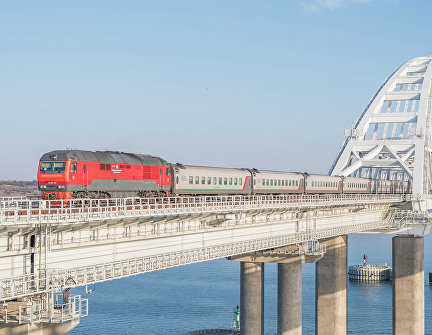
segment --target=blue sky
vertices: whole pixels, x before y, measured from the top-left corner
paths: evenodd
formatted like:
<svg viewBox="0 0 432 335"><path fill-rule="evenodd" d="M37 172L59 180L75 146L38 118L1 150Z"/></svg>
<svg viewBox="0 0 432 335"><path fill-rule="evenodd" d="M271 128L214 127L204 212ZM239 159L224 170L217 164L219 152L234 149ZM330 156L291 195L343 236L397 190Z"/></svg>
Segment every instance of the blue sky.
<svg viewBox="0 0 432 335"><path fill-rule="evenodd" d="M291 171L327 172L343 140L344 132L358 117L372 96L390 73L407 60L432 53L432 1L378 0L204 1L111 1L105 0L39 1L1 0L0 5L0 155L0 179L35 179L38 160L44 152L68 147L91 150L116 150L158 155L171 162L221 166L250 167Z"/></svg>

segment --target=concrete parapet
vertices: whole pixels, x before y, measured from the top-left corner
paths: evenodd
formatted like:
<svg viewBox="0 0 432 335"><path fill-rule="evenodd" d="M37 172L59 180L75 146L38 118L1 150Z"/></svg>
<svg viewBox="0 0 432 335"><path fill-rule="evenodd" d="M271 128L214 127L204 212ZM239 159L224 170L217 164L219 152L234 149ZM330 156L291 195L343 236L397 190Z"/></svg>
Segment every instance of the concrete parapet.
<svg viewBox="0 0 432 335"><path fill-rule="evenodd" d="M264 335L264 263L240 262L240 306L241 310L240 317L240 323L241 335Z"/></svg>
<svg viewBox="0 0 432 335"><path fill-rule="evenodd" d="M316 263L316 335L347 335L347 236L345 235L320 241L326 245L326 255Z"/></svg>
<svg viewBox="0 0 432 335"><path fill-rule="evenodd" d="M393 288L393 335L424 335L424 241L423 237L408 235L400 235L393 238L392 243Z"/></svg>

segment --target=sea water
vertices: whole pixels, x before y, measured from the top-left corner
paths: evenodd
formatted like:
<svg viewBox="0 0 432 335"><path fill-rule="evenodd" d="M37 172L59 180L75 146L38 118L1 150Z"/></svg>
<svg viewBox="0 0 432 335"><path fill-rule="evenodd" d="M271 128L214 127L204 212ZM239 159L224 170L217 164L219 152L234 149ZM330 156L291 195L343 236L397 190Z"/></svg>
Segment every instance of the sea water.
<svg viewBox="0 0 432 335"><path fill-rule="evenodd" d="M93 293L86 295L83 288L74 289L72 293L84 295L89 301L89 316L82 318L80 324L69 334L143 334L154 335L185 334L189 331L208 328L231 328L234 318L233 310L239 303L239 263L221 259L213 261L195 264L97 284ZM392 287L390 282L366 283L348 281L348 334L392 334ZM363 263L363 254L367 255L369 264L379 264L388 263L391 267L391 235L351 234L348 240L348 265ZM277 264L265 264L265 335L277 335ZM315 264L303 264L303 306L303 334L315 334ZM427 273L432 270L432 235L425 237L425 334L432 334L432 290L427 281Z"/></svg>

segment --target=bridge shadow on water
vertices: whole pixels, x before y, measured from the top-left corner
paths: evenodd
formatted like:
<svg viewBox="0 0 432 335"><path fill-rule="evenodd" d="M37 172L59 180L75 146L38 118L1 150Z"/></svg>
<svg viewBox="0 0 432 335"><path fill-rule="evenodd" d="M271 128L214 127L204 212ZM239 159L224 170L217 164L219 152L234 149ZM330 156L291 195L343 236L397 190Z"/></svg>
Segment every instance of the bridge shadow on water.
<svg viewBox="0 0 432 335"><path fill-rule="evenodd" d="M89 316L81 320L81 324L70 333L78 335L119 334L179 335L195 329L216 328L229 328L233 322L233 310L240 302L239 263L221 259L214 261L196 264L98 284L95 291L89 295ZM392 286L391 282L363 283L348 281L348 334L374 334L387 335L392 333ZM348 237L348 264L361 264L363 254L367 254L370 265L388 263L391 267L392 253L392 235L377 235L355 234ZM315 334L315 264L303 264L303 295L302 320L303 334ZM265 335L277 335L277 264L265 264ZM425 334L432 334L432 290L427 281L427 273L432 270L432 236L426 236L424 241L425 249ZM84 290L78 287L74 292L84 295Z"/></svg>

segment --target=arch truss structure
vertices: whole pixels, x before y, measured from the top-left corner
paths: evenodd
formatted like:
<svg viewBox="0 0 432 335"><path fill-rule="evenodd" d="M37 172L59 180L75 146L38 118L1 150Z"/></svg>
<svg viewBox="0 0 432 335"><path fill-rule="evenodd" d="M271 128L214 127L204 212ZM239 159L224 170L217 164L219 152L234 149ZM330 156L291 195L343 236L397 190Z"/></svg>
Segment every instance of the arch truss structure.
<svg viewBox="0 0 432 335"><path fill-rule="evenodd" d="M430 194L432 189L431 160L431 98L432 56L415 58L407 62L397 69L383 84L367 106L353 128L345 131L345 140L329 172L330 175L352 176L377 179L406 180L412 182L413 194L421 195Z"/></svg>

